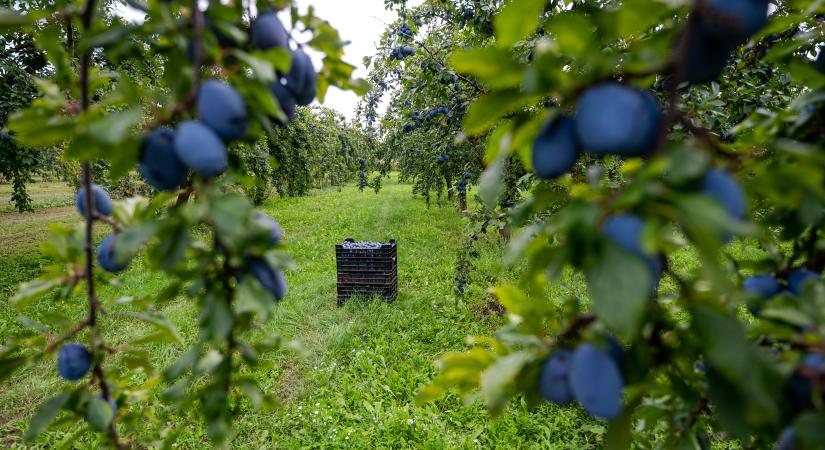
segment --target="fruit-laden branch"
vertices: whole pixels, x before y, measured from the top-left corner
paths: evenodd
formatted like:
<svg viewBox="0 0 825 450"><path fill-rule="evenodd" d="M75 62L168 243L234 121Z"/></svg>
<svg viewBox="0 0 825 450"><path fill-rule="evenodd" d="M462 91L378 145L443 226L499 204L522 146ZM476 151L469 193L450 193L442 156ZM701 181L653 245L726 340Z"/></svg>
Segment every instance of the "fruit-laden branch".
<svg viewBox="0 0 825 450"><path fill-rule="evenodd" d="M90 330L90 338L93 351L97 354L102 345L98 333L97 314L101 305L96 295L94 279L94 258L92 243L94 219L97 214L95 210L95 201L92 188L91 173L91 163L85 161L82 165L82 181L85 199L85 243L84 247L86 264L85 271L89 308L87 324ZM86 111L89 106L89 75L91 63L91 49L85 49L81 55L79 79L80 89L80 111ZM110 403L112 398L99 357L94 357L93 378L97 380L104 401ZM90 29L96 5L95 0L87 0L81 15L81 23L84 33ZM119 449L126 447L121 443L113 418L108 427L108 432L114 446Z"/></svg>

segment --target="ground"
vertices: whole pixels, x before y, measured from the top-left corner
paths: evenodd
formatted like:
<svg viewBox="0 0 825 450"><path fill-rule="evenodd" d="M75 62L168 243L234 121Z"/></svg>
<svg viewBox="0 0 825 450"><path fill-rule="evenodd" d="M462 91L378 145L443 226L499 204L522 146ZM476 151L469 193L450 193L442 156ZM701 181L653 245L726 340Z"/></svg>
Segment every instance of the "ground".
<svg viewBox="0 0 825 450"><path fill-rule="evenodd" d="M427 208L423 200L412 196L410 186L391 181L377 194L350 187L322 189L302 198L272 198L263 208L284 226L288 250L296 258L297 268L287 273L290 291L268 326L270 330L302 343L305 352L278 352L249 374L280 399L281 405L272 412L258 413L244 402L232 446L236 448L493 448L599 448L606 428L575 408L561 408L546 404L532 410L518 400L499 418L489 418L478 404L465 405L456 395L427 406L413 405L415 391L437 373L433 361L445 352L465 349L465 336L492 333L503 323L486 288L515 278L517 269L501 268L502 244L495 235L482 236L478 270L464 300L455 298L452 282L455 255L466 233L461 215L448 203ZM0 340L21 329L16 317L21 314L7 303L20 281L35 277L46 262L38 255L36 243L44 239L48 222L77 222L79 218L71 207L44 208L30 214L1 213L0 222ZM363 300L351 302L341 308L335 307L335 265L333 245L347 237L368 240L399 240L399 299L393 304ZM52 360L17 375L0 389L0 445L19 446L21 431L39 404L62 387ZM145 329L117 313L126 307L111 304L120 297L154 294L163 288L162 278L151 273L139 259L120 279L120 284L105 288L102 295L112 313L104 318L107 341L117 344L146 333ZM164 406L154 413L180 432L179 448L206 447L204 428L194 415ZM60 305L46 298L21 313L35 319L47 314L78 318L84 314L84 300L79 295L74 303ZM189 342L197 332L194 306L182 298L163 308ZM70 428L47 432L38 442L44 448L65 444L83 447L95 446L83 429ZM184 347L154 346L149 351L160 369L171 363ZM136 399L129 408L141 408L142 400ZM75 443L70 442L80 430L84 437ZM572 284L558 289L580 290Z"/></svg>

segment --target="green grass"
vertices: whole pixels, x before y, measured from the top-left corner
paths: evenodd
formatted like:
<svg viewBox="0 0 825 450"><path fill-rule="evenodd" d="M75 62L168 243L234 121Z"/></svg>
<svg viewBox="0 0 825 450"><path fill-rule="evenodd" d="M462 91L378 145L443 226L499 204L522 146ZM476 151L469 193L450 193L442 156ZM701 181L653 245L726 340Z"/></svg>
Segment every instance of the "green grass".
<svg viewBox="0 0 825 450"><path fill-rule="evenodd" d="M63 206L73 205L75 193L72 187L67 182L49 181L39 181L27 184L27 190L32 202L32 206L36 209L49 208ZM10 199L13 191L13 187L11 183L0 184L0 213L6 213L16 211L14 204Z"/></svg>
<svg viewBox="0 0 825 450"><path fill-rule="evenodd" d="M263 208L280 222L285 230L289 250L299 266L287 274L291 292L277 309L268 329L301 342L307 351L305 356L286 351L274 353L251 375L283 402L280 408L270 413L257 413L244 403L244 412L235 423L234 448L599 448L606 428L575 408L560 408L547 404L530 411L517 399L501 417L491 419L479 404L465 405L456 395L423 407L413 404L415 391L437 373L432 362L446 351L464 350L466 335L490 334L505 320L487 311L489 285L516 279L513 271L501 268L502 245L494 235L484 236L474 282L463 302L456 302L452 288L453 265L464 234L464 222L452 206L426 208L423 200L412 198L410 186L388 181L379 195L350 188L318 190L307 197L271 200ZM335 266L333 245L347 237L369 240L399 239L399 299L393 304L367 300L352 301L341 308L335 307ZM21 215L0 216L0 239L6 242L0 255L0 341L20 329L8 300L18 282L36 276L45 261L36 253L34 239L43 239L48 221L76 222L73 210L51 216L40 211L15 228L6 224ZM20 436L35 408L64 385L56 376L53 362L46 362L17 375L0 390L0 445L19 446ZM153 294L163 288L163 280L147 271L140 259L120 279L118 285L105 287L100 297L108 304L122 296ZM204 429L192 412L174 412L170 406L161 406L154 414L169 418L168 425L180 433L179 448L205 447ZM145 328L116 314L126 307L110 304L111 314L104 319L107 343L120 344L145 332ZM189 342L197 334L195 310L189 301L180 300L163 309ZM32 318L58 313L77 320L85 311L82 297L73 302L59 303L44 299L24 313ZM154 346L149 352L159 368L168 364L183 350L184 346ZM76 428L48 431L37 443L50 448L69 438ZM98 444L88 434L73 445L92 448ZM27 239L8 243L6 233L26 233ZM136 401L128 407L140 410L144 401Z"/></svg>

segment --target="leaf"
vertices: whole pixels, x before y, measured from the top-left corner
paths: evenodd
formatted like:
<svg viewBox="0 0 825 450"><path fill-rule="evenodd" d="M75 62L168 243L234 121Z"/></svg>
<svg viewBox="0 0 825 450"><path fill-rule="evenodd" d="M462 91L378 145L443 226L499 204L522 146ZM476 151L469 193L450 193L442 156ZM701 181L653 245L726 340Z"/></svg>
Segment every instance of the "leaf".
<svg viewBox="0 0 825 450"><path fill-rule="evenodd" d="M14 358L0 359L0 382L1 382L10 377L14 372L18 368L25 364L28 360L28 358L22 357L12 357Z"/></svg>
<svg viewBox="0 0 825 450"><path fill-rule="evenodd" d="M479 185L478 194L483 204L489 209L495 209L498 200L504 191L504 185L501 181L507 159L503 156L499 158L485 170L481 177Z"/></svg>
<svg viewBox="0 0 825 450"><path fill-rule="evenodd" d="M586 274L593 302L593 308L599 319L620 336L630 341L637 334L653 291L653 280L648 268L641 259L625 251L611 242L605 242L605 250L597 264L589 269Z"/></svg>
<svg viewBox="0 0 825 450"><path fill-rule="evenodd" d="M497 42L498 46L507 47L511 46L520 40L535 32L538 25L541 14L547 2L546 0L510 0L501 10L494 20Z"/></svg>
<svg viewBox="0 0 825 450"><path fill-rule="evenodd" d="M253 76L262 82L267 83L271 83L275 81L275 70L273 66L269 61L259 58L240 50L233 50L232 54L247 65L251 69Z"/></svg>
<svg viewBox="0 0 825 450"><path fill-rule="evenodd" d="M591 44L595 44L595 35L593 32L593 25L587 17L581 14L568 12L554 17L548 22L547 27L548 31L554 35L560 49L564 54L575 57L583 55L587 51Z"/></svg>
<svg viewBox="0 0 825 450"><path fill-rule="evenodd" d="M72 394L69 393L62 393L48 400L42 404L29 423L29 427L24 434L23 438L25 442L30 442L40 434L53 422L60 410L67 402Z"/></svg>
<svg viewBox="0 0 825 450"><path fill-rule="evenodd" d="M182 343L183 340L179 332L175 326L168 318L156 313L148 313L126 312L126 315L133 318L151 325L158 329L166 338L167 342L176 343Z"/></svg>
<svg viewBox="0 0 825 450"><path fill-rule="evenodd" d="M480 387L487 409L494 415L500 413L507 404L517 377L528 363L532 362L537 357L533 354L528 352L516 352L499 359L488 368L482 375L480 381Z"/></svg>
<svg viewBox="0 0 825 450"><path fill-rule="evenodd" d="M472 75L487 86L498 89L504 89L518 87L523 79L526 65L516 62L511 51L492 47L455 51L450 57L449 63L459 72Z"/></svg>
<svg viewBox="0 0 825 450"><path fill-rule="evenodd" d="M95 396L88 401L86 415L86 419L89 424L90 428L96 431L101 431L106 430L111 423L114 417L114 412L110 404L102 398Z"/></svg>
<svg viewBox="0 0 825 450"><path fill-rule="evenodd" d="M6 31L15 29L22 25L27 25L34 22L35 18L20 14L20 13L11 9L4 8L0 8L0 31Z"/></svg>
<svg viewBox="0 0 825 450"><path fill-rule="evenodd" d="M21 284L16 294L12 297L11 302L17 309L21 310L26 308L33 302L64 282L61 277L54 277L48 274L48 277L43 277L27 282Z"/></svg>
<svg viewBox="0 0 825 450"><path fill-rule="evenodd" d="M508 90L493 92L482 96L471 105L463 122L465 128L470 135L477 135L485 132L497 122L502 117L519 109L532 101L532 97L525 97L521 92L514 90Z"/></svg>

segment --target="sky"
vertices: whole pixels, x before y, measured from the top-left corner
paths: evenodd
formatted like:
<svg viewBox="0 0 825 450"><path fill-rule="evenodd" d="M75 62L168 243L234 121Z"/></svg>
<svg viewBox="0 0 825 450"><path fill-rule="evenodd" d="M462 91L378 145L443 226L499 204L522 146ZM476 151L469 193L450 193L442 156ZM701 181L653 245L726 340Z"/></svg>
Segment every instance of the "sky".
<svg viewBox="0 0 825 450"><path fill-rule="evenodd" d="M366 78L368 74L362 63L363 57L374 55L382 32L397 16L396 12L384 10L384 0L295 0L301 12L305 12L309 5L314 5L317 16L330 22L339 32L342 38L350 43L345 49L344 61L356 66L354 76L358 78ZM331 87L326 96L324 106L335 109L349 119L354 118L358 97L353 93ZM143 14L126 6L121 6L122 15L130 20L137 21L142 20ZM321 55L308 52L318 68L321 63ZM298 34L295 38L305 43L310 37ZM407 5L412 6L420 4L423 0L412 0ZM289 23L288 12L281 17L285 24Z"/></svg>

